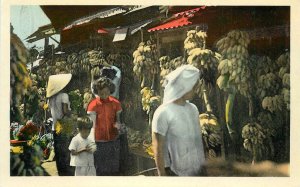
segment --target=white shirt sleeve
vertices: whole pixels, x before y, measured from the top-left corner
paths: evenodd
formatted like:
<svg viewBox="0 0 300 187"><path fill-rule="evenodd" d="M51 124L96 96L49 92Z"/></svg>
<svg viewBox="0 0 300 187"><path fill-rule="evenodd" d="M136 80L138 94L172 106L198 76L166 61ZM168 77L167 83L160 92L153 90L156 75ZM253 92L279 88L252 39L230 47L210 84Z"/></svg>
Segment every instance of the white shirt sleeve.
<svg viewBox="0 0 300 187"><path fill-rule="evenodd" d="M118 67L114 66L111 66L112 69L116 70L116 75L115 76L120 79L121 77L121 71Z"/></svg>
<svg viewBox="0 0 300 187"><path fill-rule="evenodd" d="M165 136L168 130L169 124L168 125L167 115L165 115L165 112L167 111L161 110L163 108L158 108L155 112L153 117L152 124L152 132L154 132L162 135Z"/></svg>
<svg viewBox="0 0 300 187"><path fill-rule="evenodd" d="M75 150L76 151L77 150L76 141L76 137L77 136L73 137L70 144L68 149L71 151L71 150Z"/></svg>
<svg viewBox="0 0 300 187"><path fill-rule="evenodd" d="M68 104L68 109L71 110L70 105L69 97L68 94L64 93L61 94L61 99L62 103Z"/></svg>

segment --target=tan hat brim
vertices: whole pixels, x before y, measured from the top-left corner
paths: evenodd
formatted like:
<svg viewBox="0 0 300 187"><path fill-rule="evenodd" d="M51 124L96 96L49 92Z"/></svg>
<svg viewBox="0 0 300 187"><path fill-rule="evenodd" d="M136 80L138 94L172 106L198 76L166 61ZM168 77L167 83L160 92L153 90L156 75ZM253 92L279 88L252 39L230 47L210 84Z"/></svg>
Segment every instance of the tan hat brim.
<svg viewBox="0 0 300 187"><path fill-rule="evenodd" d="M48 98L56 94L62 90L70 81L72 77L72 74L59 74L57 75L53 75L49 76L48 87L47 85L46 93L46 97Z"/></svg>

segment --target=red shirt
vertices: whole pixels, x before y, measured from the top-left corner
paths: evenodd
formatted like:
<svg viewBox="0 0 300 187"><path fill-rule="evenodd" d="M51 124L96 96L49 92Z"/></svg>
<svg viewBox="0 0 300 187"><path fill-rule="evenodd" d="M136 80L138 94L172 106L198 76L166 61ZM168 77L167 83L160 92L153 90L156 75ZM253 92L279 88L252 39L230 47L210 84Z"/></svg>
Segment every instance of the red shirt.
<svg viewBox="0 0 300 187"><path fill-rule="evenodd" d="M111 96L110 96L106 99L101 99L98 97L92 100L89 104L87 110L89 112L96 112L97 116L96 118L95 131L95 141L103 140L106 141L114 140L118 134L118 130L113 126L116 122L116 114L117 112L122 110L120 102L118 100Z"/></svg>

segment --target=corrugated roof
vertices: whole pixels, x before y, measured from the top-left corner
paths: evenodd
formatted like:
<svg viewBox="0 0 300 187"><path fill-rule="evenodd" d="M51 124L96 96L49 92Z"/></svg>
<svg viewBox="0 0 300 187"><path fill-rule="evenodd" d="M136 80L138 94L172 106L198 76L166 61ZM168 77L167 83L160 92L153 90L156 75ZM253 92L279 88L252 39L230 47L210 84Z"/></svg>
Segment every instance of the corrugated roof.
<svg viewBox="0 0 300 187"><path fill-rule="evenodd" d="M148 29L148 32L158 31L161 30L165 30L175 28L181 27L192 24L193 23L189 21L187 17L181 17L181 18L173 20L164 24L158 26L150 29Z"/></svg>
<svg viewBox="0 0 300 187"><path fill-rule="evenodd" d="M99 18L105 18L109 17L126 12L126 10L120 7L116 7L118 8L113 8L108 10L99 12L93 15L88 16L74 21L63 28L63 30L67 30L72 28L72 27L88 23L89 22L94 19Z"/></svg>
<svg viewBox="0 0 300 187"><path fill-rule="evenodd" d="M185 11L174 14L175 17L182 16L190 16L188 15L193 14L197 12L201 9L205 9L206 6L200 6L202 7L197 7L199 8L192 9Z"/></svg>

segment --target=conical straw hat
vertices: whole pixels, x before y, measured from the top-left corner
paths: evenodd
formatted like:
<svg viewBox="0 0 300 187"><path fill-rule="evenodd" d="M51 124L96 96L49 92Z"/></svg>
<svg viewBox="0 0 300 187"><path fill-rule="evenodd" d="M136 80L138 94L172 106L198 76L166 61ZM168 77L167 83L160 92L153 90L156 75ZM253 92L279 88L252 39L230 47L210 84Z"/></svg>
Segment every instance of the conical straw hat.
<svg viewBox="0 0 300 187"><path fill-rule="evenodd" d="M49 76L48 87L47 85L46 93L46 97L48 97L48 98L56 94L64 88L70 81L72 77L72 74L59 74L57 75L53 75Z"/></svg>

